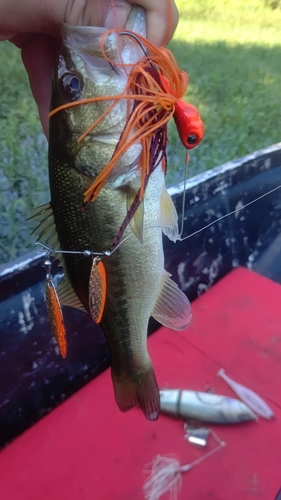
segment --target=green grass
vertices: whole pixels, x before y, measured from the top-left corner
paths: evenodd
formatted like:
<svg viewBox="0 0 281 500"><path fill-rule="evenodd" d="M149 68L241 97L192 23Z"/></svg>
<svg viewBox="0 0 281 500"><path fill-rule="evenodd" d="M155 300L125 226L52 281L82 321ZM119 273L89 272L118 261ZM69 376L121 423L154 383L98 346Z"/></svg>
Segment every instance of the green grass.
<svg viewBox="0 0 281 500"><path fill-rule="evenodd" d="M47 161L47 144L40 125L35 104L31 96L26 73L21 61L20 52L8 42L0 42L0 62L1 66L0 81L0 126L1 130L0 141L0 264L16 258L25 251L33 248L33 241L30 237L31 225L26 220L32 209L48 200Z"/></svg>
<svg viewBox="0 0 281 500"><path fill-rule="evenodd" d="M170 47L176 56L180 67L189 73L189 83L186 99L198 107L206 127L205 137L200 146L191 152L189 168L190 175L203 171L271 144L281 141L281 40L280 36L281 8L274 9L265 4L268 0L177 0L180 13L180 23ZM7 42L0 42L0 62L1 66L0 121L1 130L0 145L0 263L10 260L31 248L30 225L26 220L32 208L48 200L47 161L47 151L37 113L36 107L31 96L27 79L18 50ZM179 142L175 127L171 124L169 151L168 183L172 184L181 180L185 153Z"/></svg>
<svg viewBox="0 0 281 500"><path fill-rule="evenodd" d="M280 34L281 10L273 10L265 5L263 0L184 0L178 0L177 4L180 12L180 23L173 40L169 47L176 55L180 67L189 74L189 84L186 96L187 100L198 107L204 122L206 130L204 140L190 155L190 174L198 173L269 145L281 141L281 39ZM177 135L174 126L171 131L170 148L170 161L168 179L169 184L181 179L185 152L179 152Z"/></svg>

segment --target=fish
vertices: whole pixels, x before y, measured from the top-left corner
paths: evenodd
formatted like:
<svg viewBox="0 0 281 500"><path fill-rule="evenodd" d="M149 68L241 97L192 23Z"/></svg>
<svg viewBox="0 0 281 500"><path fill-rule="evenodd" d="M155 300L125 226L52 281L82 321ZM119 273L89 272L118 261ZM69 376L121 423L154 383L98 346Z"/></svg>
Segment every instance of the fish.
<svg viewBox="0 0 281 500"><path fill-rule="evenodd" d="M130 130L126 127L136 108L135 100L129 98L133 91L127 90L133 69L144 56L142 44L135 41L133 37L100 27L71 26L64 24L62 28L62 44L53 76L49 133L49 161L50 203L39 208L33 218L38 225L35 231L39 241L51 249L57 249L55 255L63 269L64 277L56 291L60 305L74 307L90 314L94 322L100 324L109 346L111 357L111 373L117 406L124 412L138 405L148 420L156 420L160 412L160 396L155 374L147 348L147 329L150 316L170 329L183 330L189 325L192 315L189 300L164 268L162 232L175 242L178 232L177 212L165 185L165 152L166 136L165 127L155 128L148 141L148 150L139 139L131 141L132 134L138 137L135 126ZM140 6L133 6L123 29L144 39L146 34L146 13ZM100 188L85 204L85 193L91 192L93 184ZM144 160L155 150L154 161L147 166ZM122 141L130 145L119 153ZM116 160L111 169L107 168L114 156ZM162 93L160 80L156 85ZM153 63L149 70L155 73ZM116 101L112 96L122 96ZM126 141L123 135L127 129Z"/></svg>

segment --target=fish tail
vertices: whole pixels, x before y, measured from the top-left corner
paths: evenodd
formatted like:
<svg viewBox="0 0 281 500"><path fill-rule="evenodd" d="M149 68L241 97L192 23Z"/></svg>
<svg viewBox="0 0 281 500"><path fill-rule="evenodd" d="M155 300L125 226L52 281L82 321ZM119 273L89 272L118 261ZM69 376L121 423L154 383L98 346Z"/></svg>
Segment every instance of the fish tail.
<svg viewBox="0 0 281 500"><path fill-rule="evenodd" d="M112 369L112 377L114 388L116 402L121 411L126 412L136 406L140 406L146 418L152 421L158 419L160 408L160 401L159 390L153 368L151 367L147 370L137 374L132 374L132 376L117 376Z"/></svg>

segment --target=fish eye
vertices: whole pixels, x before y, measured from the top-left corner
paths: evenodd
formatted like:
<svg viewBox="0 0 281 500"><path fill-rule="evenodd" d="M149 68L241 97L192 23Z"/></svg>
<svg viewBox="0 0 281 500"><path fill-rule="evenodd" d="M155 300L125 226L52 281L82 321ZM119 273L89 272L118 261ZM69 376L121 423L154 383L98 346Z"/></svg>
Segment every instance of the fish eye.
<svg viewBox="0 0 281 500"><path fill-rule="evenodd" d="M82 87L82 84L80 78L75 74L71 73L67 73L62 76L61 81L61 85L63 93L68 96L72 98L75 98L80 91Z"/></svg>
<svg viewBox="0 0 281 500"><path fill-rule="evenodd" d="M192 145L196 144L196 143L198 139L197 135L196 134L192 134L190 135L189 135L187 139L187 143L190 145Z"/></svg>

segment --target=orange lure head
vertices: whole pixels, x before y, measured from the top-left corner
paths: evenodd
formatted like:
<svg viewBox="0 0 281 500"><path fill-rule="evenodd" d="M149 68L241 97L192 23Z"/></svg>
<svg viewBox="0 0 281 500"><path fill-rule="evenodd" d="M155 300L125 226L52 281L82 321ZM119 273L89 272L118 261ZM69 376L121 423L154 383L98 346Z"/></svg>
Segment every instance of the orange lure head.
<svg viewBox="0 0 281 500"><path fill-rule="evenodd" d="M186 102L179 98L175 103L175 109L173 114L175 122L179 135L180 139L182 143L186 149L191 149L197 146L202 139L204 135L204 125L201 120L200 115L197 109L192 105ZM160 75L160 79L163 86L166 91L171 94L175 95L168 80L164 75Z"/></svg>
<svg viewBox="0 0 281 500"><path fill-rule="evenodd" d="M182 100L178 100L175 105L174 119L179 135L180 139L182 143L186 149L191 149L197 146L202 139L204 135L204 127L203 123L200 118L200 114L196 108L190 104Z"/></svg>

